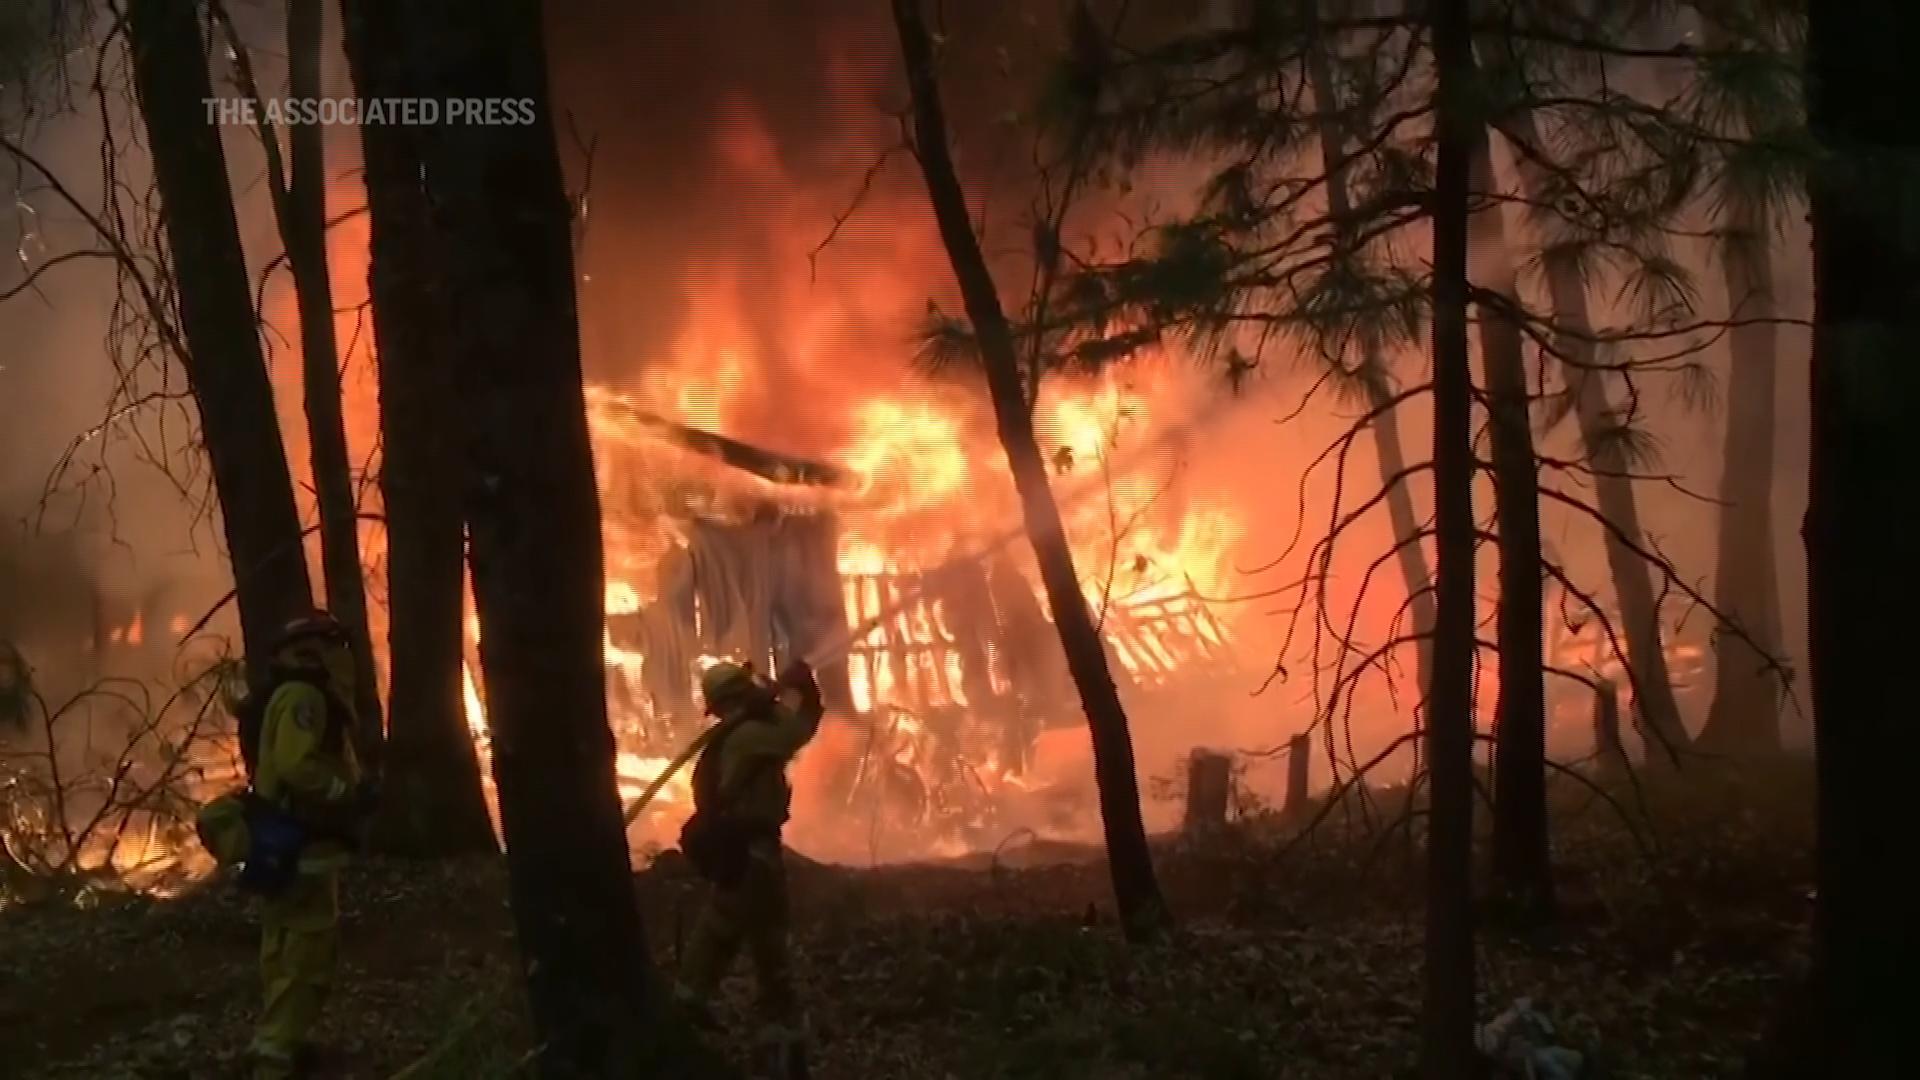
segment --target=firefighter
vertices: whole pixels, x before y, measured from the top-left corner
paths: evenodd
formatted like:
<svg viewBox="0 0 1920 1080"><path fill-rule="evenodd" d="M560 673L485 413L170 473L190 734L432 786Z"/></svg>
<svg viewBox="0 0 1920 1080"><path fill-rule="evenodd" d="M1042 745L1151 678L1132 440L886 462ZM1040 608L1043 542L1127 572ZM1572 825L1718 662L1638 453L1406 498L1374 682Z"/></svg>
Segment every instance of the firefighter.
<svg viewBox="0 0 1920 1080"><path fill-rule="evenodd" d="M299 850L298 871L288 885L263 900L260 962L265 998L252 1045L257 1080L277 1080L295 1073L296 1061L312 1053L308 1038L327 996L334 973L338 943L338 878L355 845L354 833L366 814L371 786L364 784L352 743L354 666L346 632L331 615L318 611L289 623L275 648L263 710L259 715L252 779L254 793L304 826L309 838Z"/></svg>
<svg viewBox="0 0 1920 1080"><path fill-rule="evenodd" d="M791 793L784 768L817 731L823 710L818 684L809 666L797 662L771 686L745 666L721 662L706 670L701 683L707 709L719 722L692 775L695 813L682 835L682 850L712 885L712 892L693 932L675 994L701 1024L712 1023L708 1004L743 942L751 956L756 973L763 1042L776 1060L776 1075L804 1075L803 1025L789 965L787 937L789 910L780 830L790 814Z"/></svg>

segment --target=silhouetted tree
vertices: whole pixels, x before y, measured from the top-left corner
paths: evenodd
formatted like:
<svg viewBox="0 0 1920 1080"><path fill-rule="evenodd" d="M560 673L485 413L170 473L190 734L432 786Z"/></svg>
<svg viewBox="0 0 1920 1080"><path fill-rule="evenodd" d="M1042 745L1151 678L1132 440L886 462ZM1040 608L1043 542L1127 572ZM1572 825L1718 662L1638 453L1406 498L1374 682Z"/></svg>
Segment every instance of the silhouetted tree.
<svg viewBox="0 0 1920 1080"><path fill-rule="evenodd" d="M359 510L343 418L338 346L335 333L333 293L327 259L327 220L324 130L318 123L300 123L297 111L288 120L288 168L284 191L275 176L275 210L295 287L302 356L302 385L312 474L320 518L321 562L327 607L348 630L356 668L355 703L359 731L356 743L370 766L379 769L383 734L380 693L370 637L364 576L359 545ZM324 6L321 0L287 0L287 41L290 95L296 100L321 98L321 58Z"/></svg>
<svg viewBox="0 0 1920 1080"><path fill-rule="evenodd" d="M1516 915L1535 921L1551 916L1553 904L1545 783L1544 611L1538 462L1532 439L1532 401L1521 327L1512 313L1519 310L1517 278L1494 182L1491 137L1482 123L1472 145L1470 240L1474 286L1491 294L1494 303L1481 303L1479 334L1486 391L1499 558L1496 644L1500 655L1494 756L1493 867L1495 880ZM1477 69L1468 75L1479 82Z"/></svg>
<svg viewBox="0 0 1920 1080"><path fill-rule="evenodd" d="M1715 569L1715 604L1730 623L1717 632L1714 697L1700 738L1712 750L1756 751L1778 750L1782 689L1776 666L1781 644L1773 508L1776 394L1778 390L1778 303L1772 259L1775 225L1763 149L1748 153L1747 172L1761 174L1759 182L1733 171L1722 177L1715 194L1721 226L1718 242L1731 322ZM1731 66L1747 79L1784 72L1784 65L1766 64L1763 53L1773 51L1767 20L1779 6L1771 0L1712 0L1699 4L1708 46L1725 54L1721 66ZM1779 126L1799 123L1797 109L1753 108L1755 102L1733 99L1726 124L1732 137L1766 136Z"/></svg>
<svg viewBox="0 0 1920 1080"><path fill-rule="evenodd" d="M1408 596L1412 631L1417 635L1415 685L1425 687L1430 679L1434 608L1433 585L1425 553L1418 538L1424 533L1405 479L1408 470L1400 435L1392 382L1382 335L1366 334L1359 343L1361 377L1365 385L1378 461L1396 547L1396 556ZM1348 177L1352 153L1352 135L1346 128L1347 105L1340 98L1327 55L1328 37L1322 36L1308 44L1304 62L1316 104L1322 167L1326 174L1328 213L1342 234L1341 245L1354 248L1359 243ZM1316 0L1313 11L1316 21L1321 17L1322 5Z"/></svg>
<svg viewBox="0 0 1920 1080"><path fill-rule="evenodd" d="M258 665L284 622L313 604L299 519L261 345L218 127L210 123L204 103L213 97L195 5L177 0L129 0L126 25L138 97L164 217L186 350L182 358L199 413L202 441L210 463L236 589L246 653Z"/></svg>
<svg viewBox="0 0 1920 1080"><path fill-rule="evenodd" d="M1049 483L1047 468L1034 434L1030 399L1014 337L974 231L951 159L932 46L917 0L893 0L893 12L913 101L914 144L943 242L951 261L983 363L1000 439L1020 498L1025 529L1034 550L1048 602L1089 726L1114 895L1125 929L1132 938L1153 934L1167 919L1144 830L1132 743L1127 718L1110 670L1103 642L1080 588L1064 526Z"/></svg>
<svg viewBox="0 0 1920 1080"><path fill-rule="evenodd" d="M1426 741L1431 790L1427 876L1425 964L1420 1069L1426 1080L1453 1080L1475 1075L1475 963L1471 881L1473 794L1472 771L1476 530L1472 502L1474 468L1471 431L1472 387L1467 330L1471 176L1477 141L1484 139L1484 118L1477 109L1468 0L1434 0L1428 11L1436 76L1435 99L1436 160L1431 201L1433 248L1433 448L1437 565L1436 621L1432 676L1427 698Z"/></svg>
<svg viewBox="0 0 1920 1080"><path fill-rule="evenodd" d="M1751 1075L1785 1080L1899 1075L1910 1067L1912 1019L1908 987L1920 962L1920 931L1913 917L1913 890L1902 883L1912 851L1910 781L1920 742L1911 718L1911 633L1886 621L1920 605L1912 567L1919 555L1912 530L1894 526L1888 517L1889 495L1916 468L1914 430L1920 419L1920 376L1911 354L1920 333L1920 231L1914 195L1920 188L1920 116L1910 104L1911 42L1920 37L1920 8L1895 0L1808 5L1807 93L1810 125L1820 152L1810 183L1815 309L1812 365L1809 500L1803 531L1807 554L1810 666L1819 784L1817 886L1810 980L1785 1001L1773 1046L1766 1047Z"/></svg>
<svg viewBox="0 0 1920 1080"><path fill-rule="evenodd" d="M454 407L453 332L445 297L446 257L431 226L416 129L400 124L361 125L363 170L371 219L369 292L378 366L382 452L381 480L387 539L389 702L386 791L375 841L387 849L421 856L491 850L496 847L463 698L465 528L460 505L462 414ZM394 5L342 0L344 41L356 88L363 101L423 96L409 67L400 17Z"/></svg>
<svg viewBox="0 0 1920 1080"><path fill-rule="evenodd" d="M607 719L602 651L605 630L603 548L579 354L569 216L548 99L540 4L523 0L446 1L405 6L407 54L428 95L447 101L525 102L533 109L528 123L451 122L421 130L420 157L438 243L446 245L445 272L455 379L449 406L463 417L462 494L481 637L479 647L515 926L524 964L542 1075L571 1078L690 1074L681 1051L651 1037L654 999L616 785L614 740Z"/></svg>
<svg viewBox="0 0 1920 1080"><path fill-rule="evenodd" d="M1560 366L1583 447L1592 472L1597 510L1615 529L1604 531L1603 542L1615 595L1619 605L1636 706L1643 723L1664 748L1682 748L1689 742L1679 712L1666 659L1659 605L1648 561L1636 548L1644 548L1645 540L1630 473L1635 461L1631 430L1610 399L1608 387L1612 374L1598 365L1584 269L1576 252L1550 242L1540 252L1556 329L1551 350L1566 361ZM1521 108L1495 116L1495 126L1517 150L1514 156L1523 197L1540 206L1553 185L1551 166L1538 149L1545 146L1532 110ZM1505 65L1508 78L1519 74Z"/></svg>

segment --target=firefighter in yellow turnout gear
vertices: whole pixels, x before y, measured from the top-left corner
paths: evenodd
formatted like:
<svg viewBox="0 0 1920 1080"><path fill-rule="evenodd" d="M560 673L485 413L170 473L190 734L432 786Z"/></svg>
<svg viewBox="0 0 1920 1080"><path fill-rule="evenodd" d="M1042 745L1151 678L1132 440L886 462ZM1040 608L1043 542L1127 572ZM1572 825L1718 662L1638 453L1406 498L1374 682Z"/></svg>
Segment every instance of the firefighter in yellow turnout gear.
<svg viewBox="0 0 1920 1080"><path fill-rule="evenodd" d="M339 624L321 612L289 624L273 657L273 683L260 720L252 787L260 798L287 813L308 830L311 838L300 850L298 872L282 891L263 898L260 964L265 996L252 1045L257 1080L278 1080L292 1075L331 987L337 958L339 908L338 877L349 859L365 800L361 772L352 745L353 662L347 639Z"/></svg>
<svg viewBox="0 0 1920 1080"><path fill-rule="evenodd" d="M692 776L696 815L681 838L683 850L714 888L697 924L683 962L677 997L700 1017L744 943L754 963L764 1039L780 1057L788 1074L803 1072L801 1019L788 958L788 899L780 830L790 815L791 791L783 770L816 733L823 712L818 684L805 664L796 664L770 686L745 667L723 663L707 669L701 684L708 711L718 718L718 725Z"/></svg>

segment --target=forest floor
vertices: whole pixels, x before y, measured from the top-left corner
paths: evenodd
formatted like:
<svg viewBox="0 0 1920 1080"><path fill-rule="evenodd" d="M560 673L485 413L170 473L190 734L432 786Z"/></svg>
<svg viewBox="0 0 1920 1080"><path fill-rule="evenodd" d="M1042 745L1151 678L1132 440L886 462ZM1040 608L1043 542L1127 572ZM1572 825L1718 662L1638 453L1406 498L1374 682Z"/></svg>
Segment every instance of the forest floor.
<svg viewBox="0 0 1920 1080"><path fill-rule="evenodd" d="M1368 839L1341 827L1343 808L1309 839L1293 844L1294 828L1257 818L1204 845L1167 844L1157 853L1160 878L1181 925L1164 943L1129 949L1114 927L1104 865L1079 853L1013 846L990 864L853 869L802 863L794 868L795 951L810 1009L815 1077L836 1078L1389 1078L1406 1070L1416 1045L1421 954L1420 867L1402 839ZM1636 808L1631 829L1607 803L1563 779L1554 792L1562 919L1551 932L1513 933L1489 910L1481 932L1481 1020L1528 995L1561 1026L1561 1042L1591 1055L1604 1077L1693 1079L1733 1075L1804 954L1811 867L1811 768L1798 762L1747 769L1739 781L1690 773L1620 796ZM38 907L0 911L0 1077L238 1078L256 996L255 930L243 903L227 888L209 888L172 901L104 900L89 909ZM529 1045L499 861L421 865L369 860L348 875L340 984L320 1034L330 1048L323 1076L386 1079L413 1064L412 1078L508 1075ZM668 859L636 877L655 954L669 965L698 904L698 887ZM737 977L721 1014L745 1044L750 978Z"/></svg>

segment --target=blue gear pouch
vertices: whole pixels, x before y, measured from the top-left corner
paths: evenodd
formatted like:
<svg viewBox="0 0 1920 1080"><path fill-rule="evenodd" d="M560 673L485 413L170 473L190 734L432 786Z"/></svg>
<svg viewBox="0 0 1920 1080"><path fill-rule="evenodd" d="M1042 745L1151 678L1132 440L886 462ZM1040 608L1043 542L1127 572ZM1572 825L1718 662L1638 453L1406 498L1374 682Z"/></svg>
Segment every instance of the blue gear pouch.
<svg viewBox="0 0 1920 1080"><path fill-rule="evenodd" d="M309 839L308 830L296 819L257 794L249 792L247 798L248 849L238 877L238 884L243 890L264 896L278 895L291 885L298 873L300 856Z"/></svg>

